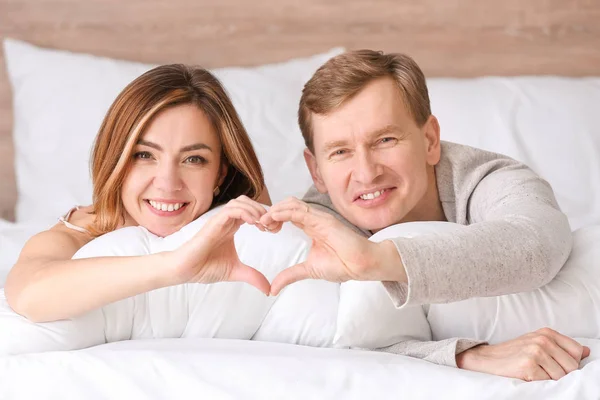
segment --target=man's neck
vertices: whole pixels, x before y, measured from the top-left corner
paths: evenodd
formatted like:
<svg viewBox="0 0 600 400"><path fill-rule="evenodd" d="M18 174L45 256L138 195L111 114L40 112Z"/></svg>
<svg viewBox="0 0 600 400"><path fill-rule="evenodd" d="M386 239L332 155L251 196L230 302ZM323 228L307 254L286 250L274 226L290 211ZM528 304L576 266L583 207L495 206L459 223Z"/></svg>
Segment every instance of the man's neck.
<svg viewBox="0 0 600 400"><path fill-rule="evenodd" d="M431 221L447 221L439 195L435 170L435 167L428 167L428 188L425 194L416 207L402 219L402 222Z"/></svg>

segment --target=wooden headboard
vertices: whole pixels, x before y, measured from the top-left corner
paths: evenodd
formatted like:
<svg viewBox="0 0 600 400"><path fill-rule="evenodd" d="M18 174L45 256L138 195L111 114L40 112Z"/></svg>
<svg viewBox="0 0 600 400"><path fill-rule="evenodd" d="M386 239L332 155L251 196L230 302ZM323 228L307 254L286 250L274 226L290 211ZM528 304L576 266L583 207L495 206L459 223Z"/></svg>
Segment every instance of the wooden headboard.
<svg viewBox="0 0 600 400"><path fill-rule="evenodd" d="M151 63L181 62L201 64L207 67L254 65L322 52L336 46L344 46L349 49L366 48L404 52L414 57L428 76L455 76L554 74L567 76L600 75L600 1L594 0L445 0L426 0L419 2L404 0L230 0L173 0L163 2L143 0L0 0L0 38L11 37L42 46ZM3 58L0 54L0 218L12 219L17 195L13 167L11 94Z"/></svg>

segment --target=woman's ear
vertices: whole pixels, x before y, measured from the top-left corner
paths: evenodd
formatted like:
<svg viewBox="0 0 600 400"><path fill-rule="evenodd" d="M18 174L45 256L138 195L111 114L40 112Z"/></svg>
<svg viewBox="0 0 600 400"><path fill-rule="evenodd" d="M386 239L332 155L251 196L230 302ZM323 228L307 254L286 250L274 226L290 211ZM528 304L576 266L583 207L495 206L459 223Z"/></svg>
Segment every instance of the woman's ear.
<svg viewBox="0 0 600 400"><path fill-rule="evenodd" d="M217 183L217 186L221 186L223 183L227 175L228 170L228 166L227 163L223 162L220 169L219 176Z"/></svg>

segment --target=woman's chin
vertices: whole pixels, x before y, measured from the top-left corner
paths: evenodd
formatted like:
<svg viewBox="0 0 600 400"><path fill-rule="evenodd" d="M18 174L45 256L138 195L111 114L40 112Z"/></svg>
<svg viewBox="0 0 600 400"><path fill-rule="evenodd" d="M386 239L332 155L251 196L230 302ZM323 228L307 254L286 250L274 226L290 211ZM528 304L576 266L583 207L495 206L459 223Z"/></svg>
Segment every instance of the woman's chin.
<svg viewBox="0 0 600 400"><path fill-rule="evenodd" d="M186 224L184 224L180 226L167 226L169 227L163 226L146 226L142 224L141 225L151 233L159 237L166 237L180 230Z"/></svg>

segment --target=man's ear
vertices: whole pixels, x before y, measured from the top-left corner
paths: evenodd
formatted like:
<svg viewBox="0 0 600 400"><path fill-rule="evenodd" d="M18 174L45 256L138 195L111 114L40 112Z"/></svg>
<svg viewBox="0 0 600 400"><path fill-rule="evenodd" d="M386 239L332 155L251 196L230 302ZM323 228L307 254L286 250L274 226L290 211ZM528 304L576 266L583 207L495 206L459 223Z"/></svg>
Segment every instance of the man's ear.
<svg viewBox="0 0 600 400"><path fill-rule="evenodd" d="M426 160L428 165L432 166L437 165L440 159L441 155L440 132L440 128L438 120L435 116L431 115L423 127L423 132L425 141L426 151Z"/></svg>
<svg viewBox="0 0 600 400"><path fill-rule="evenodd" d="M307 148L304 151L304 158L307 166L309 170L314 184L317 189L320 193L328 193L327 189L320 174L316 159L312 152Z"/></svg>

